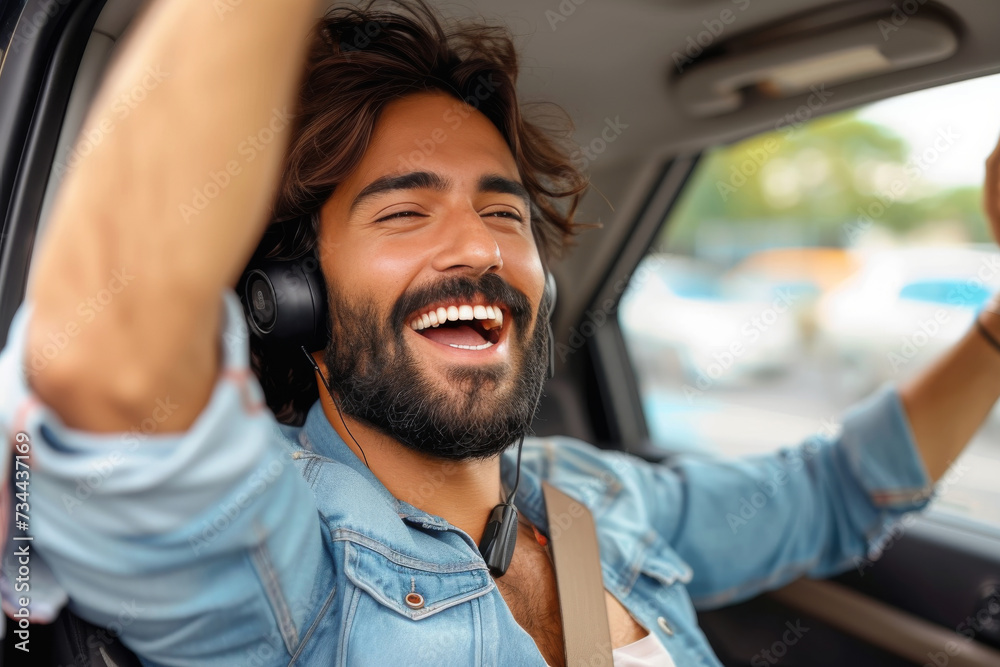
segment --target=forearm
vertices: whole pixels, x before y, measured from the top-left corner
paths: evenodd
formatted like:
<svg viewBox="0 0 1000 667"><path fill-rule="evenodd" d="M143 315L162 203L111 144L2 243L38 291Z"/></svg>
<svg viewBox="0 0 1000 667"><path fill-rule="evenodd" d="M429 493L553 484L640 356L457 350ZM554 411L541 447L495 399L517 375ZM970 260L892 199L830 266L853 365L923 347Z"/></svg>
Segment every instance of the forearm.
<svg viewBox="0 0 1000 667"><path fill-rule="evenodd" d="M973 328L959 343L927 370L899 390L913 430L917 446L929 475L935 480L940 478L978 430L1000 396L1000 352L992 346L980 332ZM995 339L1000 340L1000 315L983 311L980 320Z"/></svg>
<svg viewBox="0 0 1000 667"><path fill-rule="evenodd" d="M142 420L157 397L172 396L181 406L162 429L184 429L206 403L217 369L221 290L234 283L263 231L287 140L288 125L250 159L240 152L241 145L265 129L274 131L274 113L292 111L315 4L311 1L243 3L222 16L205 0L162 0L153 5L117 61L95 101L84 128L102 128L103 140L65 179L28 290L35 309L29 331L29 351L39 351L70 323L77 325L68 345L39 369L32 369L32 387L70 426L99 431L124 429ZM226 187L212 186L207 205L195 195L233 164ZM120 98L132 99L139 89L146 96L122 115ZM81 306L104 294L99 312Z"/></svg>

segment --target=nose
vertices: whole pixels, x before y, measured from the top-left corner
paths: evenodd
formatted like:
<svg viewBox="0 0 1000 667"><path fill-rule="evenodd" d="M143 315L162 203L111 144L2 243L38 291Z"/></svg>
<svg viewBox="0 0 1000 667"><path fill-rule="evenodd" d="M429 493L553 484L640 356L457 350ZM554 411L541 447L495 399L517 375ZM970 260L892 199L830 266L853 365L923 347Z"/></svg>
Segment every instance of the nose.
<svg viewBox="0 0 1000 667"><path fill-rule="evenodd" d="M446 221L441 230L443 236L441 248L433 260L433 266L437 271L446 272L459 271L476 276L480 276L486 273L499 271L503 264L499 246L493 232L475 211L455 213Z"/></svg>

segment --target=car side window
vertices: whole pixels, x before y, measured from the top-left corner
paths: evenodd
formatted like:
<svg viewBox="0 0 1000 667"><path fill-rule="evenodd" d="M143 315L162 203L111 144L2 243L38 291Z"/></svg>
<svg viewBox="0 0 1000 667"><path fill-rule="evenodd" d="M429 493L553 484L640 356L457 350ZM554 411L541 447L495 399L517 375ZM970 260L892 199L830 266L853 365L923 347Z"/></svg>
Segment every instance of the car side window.
<svg viewBox="0 0 1000 667"><path fill-rule="evenodd" d="M666 450L739 456L791 445L814 433L836 433L838 414L888 381L899 383L924 368L971 329L976 311L1000 288L1000 258L981 209L984 161L1000 135L1000 74L904 95L854 110L791 125L707 152L624 294L618 316L639 384L652 442ZM940 486L935 509L1000 527L1000 410L996 409Z"/></svg>

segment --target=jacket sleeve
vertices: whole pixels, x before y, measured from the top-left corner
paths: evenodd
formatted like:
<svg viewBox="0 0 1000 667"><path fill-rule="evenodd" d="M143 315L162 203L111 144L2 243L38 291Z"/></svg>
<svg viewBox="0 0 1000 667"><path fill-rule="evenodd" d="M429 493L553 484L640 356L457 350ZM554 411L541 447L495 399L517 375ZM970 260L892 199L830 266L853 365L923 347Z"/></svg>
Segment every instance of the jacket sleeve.
<svg viewBox="0 0 1000 667"><path fill-rule="evenodd" d="M924 508L933 493L897 392L887 386L847 413L840 433L812 437L797 447L741 460L682 455L664 464L654 464L628 454L604 450L567 438L549 438L525 451L525 465L591 507L600 526L608 535L601 547L621 551L623 562L633 563L645 547L673 550L680 558L687 589L697 607L705 609L725 605L780 586L800 576L824 577L856 566L865 568L886 543L886 534L896 535L909 523L908 513Z"/></svg>
<svg viewBox="0 0 1000 667"><path fill-rule="evenodd" d="M839 436L814 436L799 446L763 456L733 461L682 459L672 465L644 467L638 473L655 504L650 513L653 524L694 571L688 589L697 607L712 609L780 586L802 575L825 577L878 557L877 545L891 528L895 533L906 521L906 513L922 509L931 497L931 484L918 453L897 391L887 386L846 414Z"/></svg>
<svg viewBox="0 0 1000 667"><path fill-rule="evenodd" d="M164 395L149 406L148 417L125 433L95 434L69 428L29 390L27 373L45 363L45 352L28 359L25 340L31 305L23 304L15 317L7 346L0 355L0 425L8 448L21 432L29 437L29 529L33 559L43 560L69 596L71 608L81 617L119 633L124 643L151 665L287 664L322 593L318 576L324 556L319 519L311 492L291 461L286 428L279 425L263 402L262 391L248 367L248 341L240 303L233 292L224 294L225 321L221 344L222 367L207 406L186 433L159 433L157 427L182 398Z"/></svg>

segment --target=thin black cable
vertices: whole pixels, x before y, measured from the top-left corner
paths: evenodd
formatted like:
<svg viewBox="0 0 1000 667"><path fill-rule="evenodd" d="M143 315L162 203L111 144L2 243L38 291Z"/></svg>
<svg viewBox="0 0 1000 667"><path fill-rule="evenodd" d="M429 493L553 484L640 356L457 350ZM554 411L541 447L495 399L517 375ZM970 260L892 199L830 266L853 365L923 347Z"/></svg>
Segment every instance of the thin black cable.
<svg viewBox="0 0 1000 667"><path fill-rule="evenodd" d="M510 505L512 504L519 485L521 461L521 456L523 445L524 435L519 437L517 457L515 482L504 504Z"/></svg>
<svg viewBox="0 0 1000 667"><path fill-rule="evenodd" d="M353 441L361 452L366 467L371 470L362 446L353 435L348 426L342 412L338 402L331 389L326 378L323 374L312 356L308 352L304 346L299 347L303 352L315 370L319 375L336 409L345 429Z"/></svg>
<svg viewBox="0 0 1000 667"><path fill-rule="evenodd" d="M519 438L516 462L516 469L515 482L509 494L505 504L511 505L519 486L521 465L521 457L523 445L524 433ZM544 388L544 381L542 386L539 390L528 425L528 429L533 420L538 408Z"/></svg>

